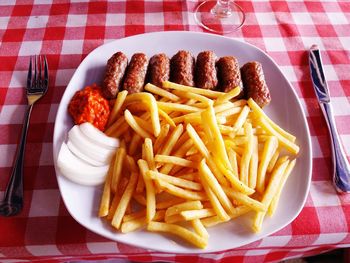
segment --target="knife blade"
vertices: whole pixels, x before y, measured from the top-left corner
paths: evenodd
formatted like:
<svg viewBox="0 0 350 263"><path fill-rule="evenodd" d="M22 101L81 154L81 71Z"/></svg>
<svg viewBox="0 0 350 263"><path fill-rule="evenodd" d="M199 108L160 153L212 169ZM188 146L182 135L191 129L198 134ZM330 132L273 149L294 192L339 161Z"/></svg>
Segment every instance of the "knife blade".
<svg viewBox="0 0 350 263"><path fill-rule="evenodd" d="M340 138L336 128L332 107L330 95L325 76L323 68L321 56L320 51L317 45L312 45L309 52L309 63L311 78L315 93L318 100L319 105L322 111L326 121L329 130L331 143L331 147L333 167L333 183L337 191L341 193L345 193L350 192L350 166L343 148L341 144Z"/></svg>

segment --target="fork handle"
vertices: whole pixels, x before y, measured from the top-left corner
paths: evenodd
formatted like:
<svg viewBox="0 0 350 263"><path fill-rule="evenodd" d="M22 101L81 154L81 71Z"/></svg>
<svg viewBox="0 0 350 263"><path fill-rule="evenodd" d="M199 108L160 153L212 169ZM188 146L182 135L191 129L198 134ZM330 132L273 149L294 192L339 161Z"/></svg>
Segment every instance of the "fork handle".
<svg viewBox="0 0 350 263"><path fill-rule="evenodd" d="M27 134L31 112L32 110L33 104L28 105L26 112L22 129L21 137L20 142L17 149L14 163L10 179L6 188L4 198L0 208L0 215L9 216L15 215L22 211L23 204L23 175L24 159L25 149Z"/></svg>
<svg viewBox="0 0 350 263"><path fill-rule="evenodd" d="M335 121L333 116L332 107L330 103L320 103L320 106L325 117L329 130L330 134L332 155L333 167L333 182L335 186L337 191L341 193L350 193L350 165L348 161L340 140L338 133L336 129Z"/></svg>

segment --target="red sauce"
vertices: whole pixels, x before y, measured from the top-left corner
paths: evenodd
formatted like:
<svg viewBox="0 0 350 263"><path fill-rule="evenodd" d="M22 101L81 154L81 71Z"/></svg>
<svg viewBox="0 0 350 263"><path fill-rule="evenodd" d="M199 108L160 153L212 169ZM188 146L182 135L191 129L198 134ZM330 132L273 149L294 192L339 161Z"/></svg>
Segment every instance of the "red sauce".
<svg viewBox="0 0 350 263"><path fill-rule="evenodd" d="M101 91L101 88L95 84L91 86L86 86L83 90L77 91L71 100L68 106L68 111L74 120L75 124L80 124L85 122L89 122L102 131L104 131L110 114L110 110L109 101L104 98Z"/></svg>

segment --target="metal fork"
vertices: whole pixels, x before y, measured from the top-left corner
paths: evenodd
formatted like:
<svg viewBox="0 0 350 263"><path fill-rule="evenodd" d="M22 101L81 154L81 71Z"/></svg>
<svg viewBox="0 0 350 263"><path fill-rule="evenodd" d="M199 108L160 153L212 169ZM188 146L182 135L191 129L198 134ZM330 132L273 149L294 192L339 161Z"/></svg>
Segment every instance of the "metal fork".
<svg viewBox="0 0 350 263"><path fill-rule="evenodd" d="M28 104L23 124L20 142L18 146L12 171L11 176L6 189L3 201L0 204L0 215L5 216L10 216L18 214L22 210L23 204L23 168L25 149L26 140L30 116L34 103L46 94L48 87L49 76L48 75L48 65L46 56L38 55L40 56L31 56L29 65L26 89Z"/></svg>

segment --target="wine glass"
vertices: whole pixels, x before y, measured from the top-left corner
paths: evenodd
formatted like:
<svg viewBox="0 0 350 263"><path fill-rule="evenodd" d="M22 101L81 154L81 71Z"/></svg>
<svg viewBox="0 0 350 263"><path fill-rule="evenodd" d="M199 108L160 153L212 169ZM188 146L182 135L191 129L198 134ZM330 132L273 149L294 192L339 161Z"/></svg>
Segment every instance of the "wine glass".
<svg viewBox="0 0 350 263"><path fill-rule="evenodd" d="M212 32L219 33L229 33L237 30L244 25L245 18L245 14L243 10L240 6L229 0L219 0L215 1L211 0L208 0L201 3L196 9L194 14L196 22L201 26L208 30Z"/></svg>

